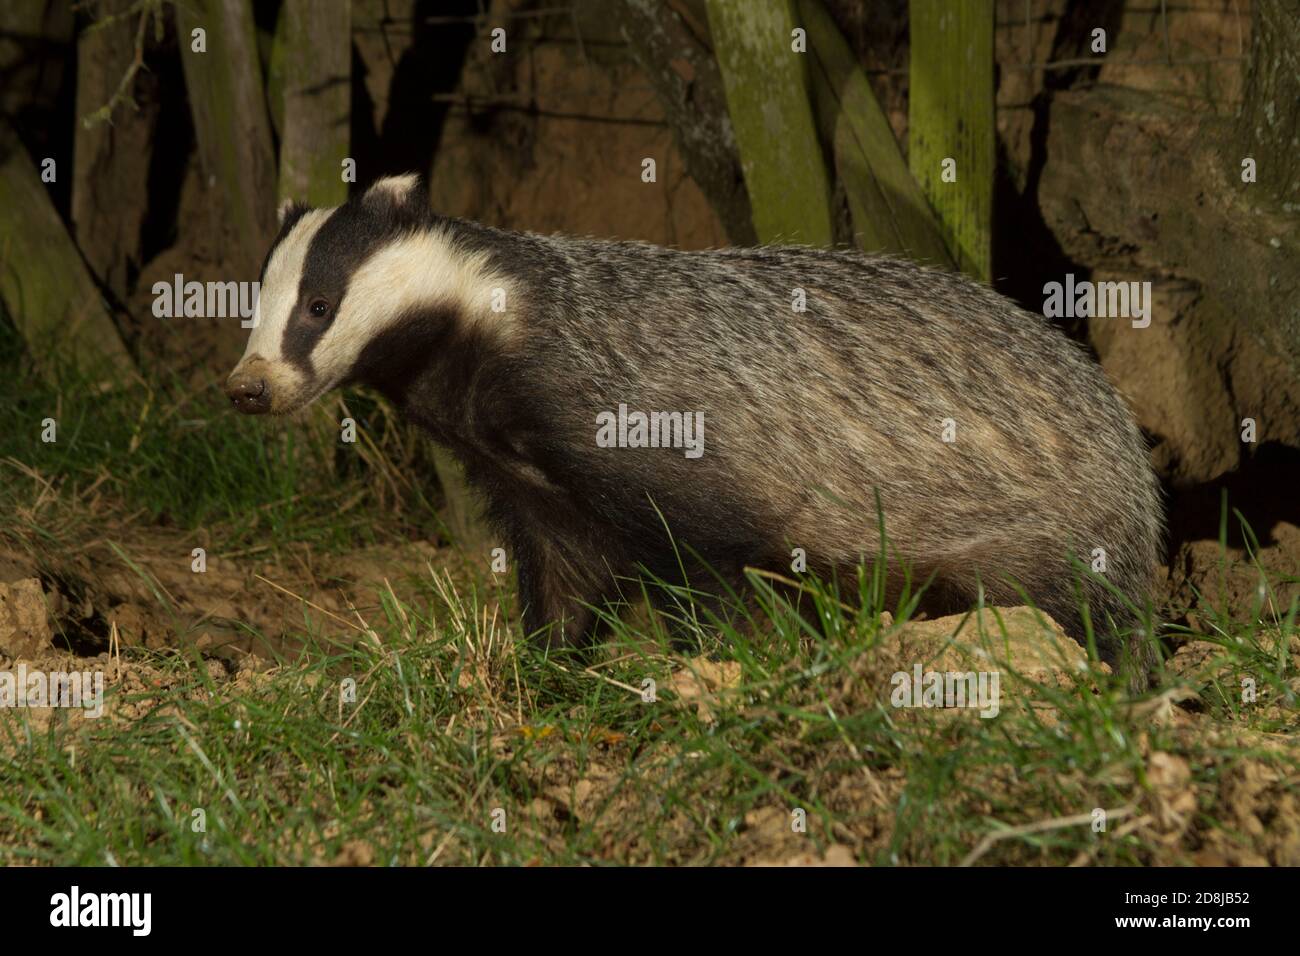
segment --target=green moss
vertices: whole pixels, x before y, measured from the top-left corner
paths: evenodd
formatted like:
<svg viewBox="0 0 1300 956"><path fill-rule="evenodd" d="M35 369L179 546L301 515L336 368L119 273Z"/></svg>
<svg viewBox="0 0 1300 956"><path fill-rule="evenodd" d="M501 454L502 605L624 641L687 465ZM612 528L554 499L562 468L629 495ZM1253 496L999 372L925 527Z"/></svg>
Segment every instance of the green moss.
<svg viewBox="0 0 1300 956"><path fill-rule="evenodd" d="M996 137L994 103L993 0L964 0L960 4L941 0L912 0L910 7L911 50L909 108L909 166L939 218L947 242L961 269L987 282L991 276L992 214ZM955 160L956 181L943 181L945 159Z"/></svg>
<svg viewBox="0 0 1300 956"><path fill-rule="evenodd" d="M742 168L753 211L754 226L760 241L830 245L833 241L830 183L814 123L809 93L807 54L792 50L792 32L796 23L790 0L756 3L745 0L709 0L707 7L711 33L723 77L728 109L738 144Z"/></svg>

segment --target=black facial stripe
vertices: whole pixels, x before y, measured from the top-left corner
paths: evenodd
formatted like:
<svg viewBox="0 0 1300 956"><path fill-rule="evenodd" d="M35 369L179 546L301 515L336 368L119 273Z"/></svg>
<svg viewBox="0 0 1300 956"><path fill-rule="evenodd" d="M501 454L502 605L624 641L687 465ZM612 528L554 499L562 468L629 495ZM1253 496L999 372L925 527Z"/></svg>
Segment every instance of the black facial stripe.
<svg viewBox="0 0 1300 956"><path fill-rule="evenodd" d="M448 356L453 340L460 348L472 351L479 346L478 339L458 337L458 330L463 328L453 308L418 309L404 315L369 341L363 349L349 378L350 382L369 385L401 404L415 379L422 373L428 371L436 358ZM466 362L456 363L458 373L462 373Z"/></svg>
<svg viewBox="0 0 1300 956"><path fill-rule="evenodd" d="M284 330L280 351L285 360L301 369L309 379L315 376L311 356L317 342L332 323L342 304L351 279L366 260L387 243L414 229L431 224L433 218L424 203L396 201L386 196L367 198L355 197L331 213L313 236L306 253L296 301ZM322 318L310 316L309 307L319 297L329 304L329 314Z"/></svg>

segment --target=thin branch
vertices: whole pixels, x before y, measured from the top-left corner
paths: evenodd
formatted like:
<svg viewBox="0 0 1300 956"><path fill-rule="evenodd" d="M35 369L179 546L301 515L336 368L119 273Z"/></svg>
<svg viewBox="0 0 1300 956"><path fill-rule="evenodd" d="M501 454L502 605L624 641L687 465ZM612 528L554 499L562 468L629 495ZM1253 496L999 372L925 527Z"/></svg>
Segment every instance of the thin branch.
<svg viewBox="0 0 1300 956"><path fill-rule="evenodd" d="M111 122L111 115L123 101L134 110L138 110L138 106L129 91L139 71L143 68L146 30L151 16L161 25L163 0L138 0L126 10L118 14L108 16L94 23L84 32L88 35L102 29L138 11L139 17L134 42L134 55L127 70L107 103L82 118L83 128L90 129L102 122Z"/></svg>

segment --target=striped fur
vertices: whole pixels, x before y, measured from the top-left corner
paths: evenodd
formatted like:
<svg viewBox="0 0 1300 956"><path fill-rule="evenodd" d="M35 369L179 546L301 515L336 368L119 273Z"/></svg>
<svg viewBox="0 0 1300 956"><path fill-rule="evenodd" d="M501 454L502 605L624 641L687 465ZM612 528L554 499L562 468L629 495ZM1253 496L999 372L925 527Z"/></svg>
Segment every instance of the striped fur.
<svg viewBox="0 0 1300 956"><path fill-rule="evenodd" d="M336 385L355 381L377 387L462 460L515 554L527 626L563 643L590 639L594 606L618 598L618 579L646 569L669 580L680 578L682 556L693 554L727 582L739 582L747 564L785 571L793 547L806 549L810 571L841 575L878 551L876 493L883 507L891 547L919 576L936 575L935 593L968 607L982 584L989 603L1020 603L1020 587L1078 639L1083 633L1068 556L1105 549L1108 580L1124 598L1086 578L1080 582L1095 621L1113 620L1128 637L1097 625L1105 658L1132 657L1134 674L1144 674L1155 658L1126 603L1146 604L1162 538L1162 507L1144 443L1125 404L1088 355L1043 319L965 277L853 252L778 246L685 253L644 244L519 234L434 216L414 185L386 183L324 216L299 210L268 258L263 291L267 326L256 330L232 382L263 372L271 383L273 412L291 411ZM643 411L702 411L706 452L693 460L674 448L598 448L596 416L623 405ZM300 313L318 294L330 299L335 314L319 329ZM685 569L697 587L713 577L690 559ZM806 312L792 308L797 288L806 293ZM492 311L493 291L504 292L505 311ZM946 421L955 424L955 442L943 441Z"/></svg>

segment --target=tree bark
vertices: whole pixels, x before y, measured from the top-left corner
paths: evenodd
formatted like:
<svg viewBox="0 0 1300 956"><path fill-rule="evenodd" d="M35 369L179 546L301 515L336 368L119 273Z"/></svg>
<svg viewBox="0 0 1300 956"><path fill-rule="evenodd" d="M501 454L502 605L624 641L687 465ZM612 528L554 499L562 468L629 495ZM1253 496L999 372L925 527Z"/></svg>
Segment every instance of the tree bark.
<svg viewBox="0 0 1300 956"><path fill-rule="evenodd" d="M270 88L283 94L278 194L280 199L292 199L315 206L337 206L347 199L347 185L342 179L342 161L348 157L350 129L350 89L351 73L350 4L345 0L322 4L304 0L283 0L273 53Z"/></svg>
<svg viewBox="0 0 1300 956"><path fill-rule="evenodd" d="M709 0L707 7L711 35L724 82L728 111L735 133L758 241L830 246L834 240L831 187L812 111L806 55L792 49L795 18L791 0L754 3L749 0Z"/></svg>
<svg viewBox="0 0 1300 956"><path fill-rule="evenodd" d="M96 286L53 205L36 167L9 123L0 118L0 300L25 341L42 374L51 382L59 385L64 367L71 366L90 387L112 386L135 374L134 366Z"/></svg>
<svg viewBox="0 0 1300 956"><path fill-rule="evenodd" d="M77 43L76 127L71 212L78 245L90 268L104 286L123 302L127 297L130 272L139 266L142 225L148 208L148 162L158 110L157 100L149 96L141 107L119 106L108 120L87 122L87 117L109 104L132 64L140 22L138 16L128 16L82 34ZM120 14L130 6L129 0L116 0L99 8L102 15ZM135 83L152 83L150 74L137 73Z"/></svg>
<svg viewBox="0 0 1300 956"><path fill-rule="evenodd" d="M807 32L812 61L813 92L821 134L833 153L837 177L843 185L851 214L855 245L867 252L901 254L926 263L951 269L955 267L936 218L895 141L892 129L852 51L820 0L800 0L798 10Z"/></svg>
<svg viewBox="0 0 1300 956"><path fill-rule="evenodd" d="M1289 204L1291 211L1300 210L1300 0L1256 0L1253 4L1252 49L1239 125L1240 134L1248 155L1257 160L1259 185L1273 198Z"/></svg>
<svg viewBox="0 0 1300 956"><path fill-rule="evenodd" d="M275 228L275 164L252 13L248 0L187 0L176 8L182 61L204 181L213 210L211 221L221 223L227 261L247 275L254 275ZM206 53L193 50L193 30L206 30Z"/></svg>
<svg viewBox="0 0 1300 956"><path fill-rule="evenodd" d="M619 17L621 32L639 66L655 89L689 173L704 192L733 245L753 245L757 239L719 67L710 48L693 32L681 15L664 0L617 0L613 7Z"/></svg>
<svg viewBox="0 0 1300 956"><path fill-rule="evenodd" d="M909 166L939 218L948 246L961 269L987 282L991 277L992 213L996 141L994 90L993 0L910 0ZM956 181L944 181L944 162L955 159Z"/></svg>

